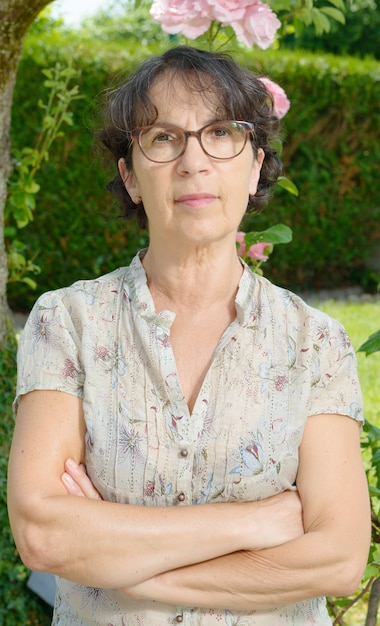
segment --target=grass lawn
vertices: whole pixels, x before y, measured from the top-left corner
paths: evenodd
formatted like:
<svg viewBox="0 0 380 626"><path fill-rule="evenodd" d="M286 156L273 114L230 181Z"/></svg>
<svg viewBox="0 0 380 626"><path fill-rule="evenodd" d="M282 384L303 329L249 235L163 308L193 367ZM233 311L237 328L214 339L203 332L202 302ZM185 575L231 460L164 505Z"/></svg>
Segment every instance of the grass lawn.
<svg viewBox="0 0 380 626"><path fill-rule="evenodd" d="M380 301L369 303L343 303L332 301L321 302L323 303L312 304L341 322L346 329L356 351L364 342L368 336L380 329ZM367 357L362 353L357 353L359 376L363 394L365 415L368 420L380 427L380 385L379 381L380 367L380 351Z"/></svg>

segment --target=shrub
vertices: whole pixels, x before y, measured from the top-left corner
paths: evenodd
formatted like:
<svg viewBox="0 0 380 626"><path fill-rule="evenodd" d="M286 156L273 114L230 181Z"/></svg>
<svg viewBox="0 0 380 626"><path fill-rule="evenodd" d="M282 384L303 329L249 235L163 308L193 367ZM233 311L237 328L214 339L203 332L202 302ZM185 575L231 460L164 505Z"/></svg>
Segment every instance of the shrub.
<svg viewBox="0 0 380 626"><path fill-rule="evenodd" d="M285 119L286 133L283 157L287 174L301 191L298 200L283 191L277 194L264 214L248 221L261 228L269 223L286 222L293 230L293 244L277 248L266 273L271 278L294 289L332 288L353 284L366 285L369 273L365 266L380 240L380 197L377 181L380 171L380 148L377 139L380 129L380 112L377 106L380 95L380 76L378 64L347 58L296 53L292 55L282 53L278 55L263 55L263 68L283 85L292 103L291 110Z"/></svg>
<svg viewBox="0 0 380 626"><path fill-rule="evenodd" d="M13 430L13 417L11 408L15 392L16 372L16 339L10 330L7 341L0 352L0 411L1 415L0 428L0 565L0 623L4 626L48 626L51 621L51 609L26 587L29 572L20 560L11 533L7 512L6 486L7 482L7 467L11 437Z"/></svg>

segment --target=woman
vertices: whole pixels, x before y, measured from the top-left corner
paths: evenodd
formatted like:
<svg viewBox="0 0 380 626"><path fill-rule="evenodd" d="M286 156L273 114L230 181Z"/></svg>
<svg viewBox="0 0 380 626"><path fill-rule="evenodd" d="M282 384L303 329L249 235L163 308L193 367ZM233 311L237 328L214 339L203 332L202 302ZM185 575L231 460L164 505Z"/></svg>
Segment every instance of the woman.
<svg viewBox="0 0 380 626"><path fill-rule="evenodd" d="M269 97L261 81L226 57L181 46L146 62L128 83L110 94L106 123L100 137L119 167L111 188L118 194L127 216L134 212L149 226L150 246L135 257L130 267L41 296L32 313L20 344L16 426L9 468L9 513L20 555L29 568L56 573L58 589L53 624L64 626L98 624L153 626L181 622L191 625L331 625L322 596L350 594L358 587L367 558L370 530L368 494L360 454L359 436L362 419L354 353L341 326L288 292L251 273L236 256L236 232L248 206L261 207L279 173L279 159L269 146L278 128Z"/></svg>

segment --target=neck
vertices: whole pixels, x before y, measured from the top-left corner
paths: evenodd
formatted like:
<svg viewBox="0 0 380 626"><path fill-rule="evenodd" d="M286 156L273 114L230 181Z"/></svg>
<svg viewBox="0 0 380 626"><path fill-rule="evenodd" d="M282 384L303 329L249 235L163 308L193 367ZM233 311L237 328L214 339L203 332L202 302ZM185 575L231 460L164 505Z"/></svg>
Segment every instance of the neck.
<svg viewBox="0 0 380 626"><path fill-rule="evenodd" d="M235 298L238 286L243 270L236 251L234 239L231 246L220 245L192 248L190 252L184 249L166 250L158 249L151 243L143 260L143 265L147 275L148 285L154 299L162 304L172 304L171 309L175 311L184 306L195 310L202 309L215 304L228 301Z"/></svg>

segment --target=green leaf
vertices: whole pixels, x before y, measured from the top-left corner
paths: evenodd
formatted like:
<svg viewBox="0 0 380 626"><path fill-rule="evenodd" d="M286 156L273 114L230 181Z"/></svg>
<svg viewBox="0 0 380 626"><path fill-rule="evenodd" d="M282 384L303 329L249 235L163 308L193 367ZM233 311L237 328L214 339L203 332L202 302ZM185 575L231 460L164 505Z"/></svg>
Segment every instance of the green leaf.
<svg viewBox="0 0 380 626"><path fill-rule="evenodd" d="M11 250L8 256L8 264L10 269L13 270L20 270L20 269L25 267L26 263L26 260L24 256L14 250Z"/></svg>
<svg viewBox="0 0 380 626"><path fill-rule="evenodd" d="M26 212L29 216L30 214L30 219L33 219L31 212L32 211L34 210L36 206L36 202L35 198L33 194L27 193L25 192L24 197L25 195L25 202Z"/></svg>
<svg viewBox="0 0 380 626"><path fill-rule="evenodd" d="M372 558L375 563L380 565L380 545L376 545L375 549L372 554ZM379 576L379 571L378 574Z"/></svg>
<svg viewBox="0 0 380 626"><path fill-rule="evenodd" d="M279 139L272 140L270 143L271 147L276 150L277 153L279 157L281 157L283 150L283 144L282 140L278 138Z"/></svg>
<svg viewBox="0 0 380 626"><path fill-rule="evenodd" d="M53 79L53 70L48 68L49 69L44 69L42 70L42 74L43 74L49 79Z"/></svg>
<svg viewBox="0 0 380 626"><path fill-rule="evenodd" d="M37 286L37 282L32 279L28 277L24 277L19 281L27 284L31 289L35 290Z"/></svg>
<svg viewBox="0 0 380 626"><path fill-rule="evenodd" d="M303 7L297 14L297 18L294 19L294 24L296 28L296 32L302 32L303 30L303 25L310 26L312 22L312 16L311 11ZM297 23L302 21L302 25Z"/></svg>
<svg viewBox="0 0 380 626"><path fill-rule="evenodd" d="M12 195L10 199L13 207L15 207L15 213L28 213L30 208L34 209L33 201L35 203L34 196L27 193L22 190L16 190Z"/></svg>
<svg viewBox="0 0 380 626"><path fill-rule="evenodd" d="M246 233L245 240L246 244L248 247L258 242L266 242L270 244L282 244L289 243L292 239L292 230L287 226L283 224L277 224L263 231L254 231Z"/></svg>
<svg viewBox="0 0 380 626"><path fill-rule="evenodd" d="M380 484L380 449L378 449L373 455L371 461L371 467L375 469L377 480L377 485L379 488Z"/></svg>
<svg viewBox="0 0 380 626"><path fill-rule="evenodd" d="M359 347L358 352L365 352L366 356L380 351L380 329L373 334Z"/></svg>
<svg viewBox="0 0 380 626"><path fill-rule="evenodd" d="M56 124L55 118L53 116L47 115L46 115L43 120L43 128L46 129L54 127Z"/></svg>
<svg viewBox="0 0 380 626"><path fill-rule="evenodd" d="M24 218L18 218L20 219L16 219L17 227L20 229L25 228L31 220Z"/></svg>
<svg viewBox="0 0 380 626"><path fill-rule="evenodd" d="M292 194L296 196L299 194L298 189L294 183L289 179L287 177L281 176L277 179L277 184L282 188L283 188Z"/></svg>
<svg viewBox="0 0 380 626"><path fill-rule="evenodd" d="M75 69L71 67L67 67L63 69L62 69L60 73L60 77L61 76L69 78L77 77L78 75L78 71Z"/></svg>
<svg viewBox="0 0 380 626"><path fill-rule="evenodd" d="M312 12L312 19L317 35L321 35L325 32L328 33L331 27L329 19L318 9L314 8Z"/></svg>
<svg viewBox="0 0 380 626"><path fill-rule="evenodd" d="M337 8L344 12L346 9L346 7L343 0L327 0Z"/></svg>
<svg viewBox="0 0 380 626"><path fill-rule="evenodd" d="M15 239L12 243L12 250L19 251L17 252L22 252L25 248L25 244L19 240Z"/></svg>
<svg viewBox="0 0 380 626"><path fill-rule="evenodd" d="M44 82L44 86L53 90L56 86L56 81L54 80L47 80L45 81Z"/></svg>
<svg viewBox="0 0 380 626"><path fill-rule="evenodd" d="M268 4L275 13L277 14L281 11L290 11L292 5L291 1L287 0L271 0Z"/></svg>
<svg viewBox="0 0 380 626"><path fill-rule="evenodd" d="M372 485L369 484L368 488L370 496L379 498L380 496L380 489L377 488Z"/></svg>
<svg viewBox="0 0 380 626"><path fill-rule="evenodd" d="M366 420L363 427L363 430L366 435L366 439L362 440L361 444L363 448L371 448L373 452L373 450L377 450L380 439L380 428L371 422Z"/></svg>
<svg viewBox="0 0 380 626"><path fill-rule="evenodd" d="M35 159L38 155L38 151L36 149L27 147L23 147L22 152L22 156L26 155L31 156L32 154Z"/></svg>
<svg viewBox="0 0 380 626"><path fill-rule="evenodd" d="M372 577L378 577L379 575L379 570L376 566L372 565L368 565L365 570L365 571L363 575L364 580L367 580L371 578Z"/></svg>
<svg viewBox="0 0 380 626"><path fill-rule="evenodd" d="M29 184L25 185L24 190L25 188L25 192L32 194L33 194L37 193L40 189L40 185L37 183L33 181L32 180Z"/></svg>
<svg viewBox="0 0 380 626"><path fill-rule="evenodd" d="M343 13L339 10L335 8L326 6L327 7L323 7L319 10L326 14L336 21L345 24L345 17Z"/></svg>
<svg viewBox="0 0 380 626"><path fill-rule="evenodd" d="M4 237L7 238L12 239L16 236L17 230L15 226L7 225L4 228Z"/></svg>

